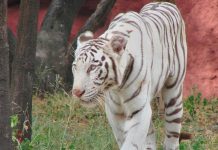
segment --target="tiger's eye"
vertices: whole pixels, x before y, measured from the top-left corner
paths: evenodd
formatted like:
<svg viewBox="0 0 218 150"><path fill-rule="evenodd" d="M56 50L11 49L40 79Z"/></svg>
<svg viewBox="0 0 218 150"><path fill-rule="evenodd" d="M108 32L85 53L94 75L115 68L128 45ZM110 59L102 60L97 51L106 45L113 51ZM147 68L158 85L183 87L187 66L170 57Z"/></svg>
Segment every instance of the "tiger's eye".
<svg viewBox="0 0 218 150"><path fill-rule="evenodd" d="M87 71L87 73L89 73L93 70L96 69L96 65L90 65L90 66Z"/></svg>

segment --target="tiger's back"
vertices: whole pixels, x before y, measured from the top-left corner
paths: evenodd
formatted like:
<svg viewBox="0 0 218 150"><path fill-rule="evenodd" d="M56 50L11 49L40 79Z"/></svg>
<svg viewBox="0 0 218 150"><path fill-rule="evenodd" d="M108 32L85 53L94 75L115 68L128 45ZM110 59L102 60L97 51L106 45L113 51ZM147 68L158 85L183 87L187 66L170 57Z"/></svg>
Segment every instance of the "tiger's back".
<svg viewBox="0 0 218 150"><path fill-rule="evenodd" d="M167 86L173 86L176 81L181 82L184 78L186 68L187 54L186 38L184 22L178 9L175 5L168 3L160 3L151 3L144 6L141 10L139 14L135 12L130 12L123 14L119 14L112 22L108 30L100 37L109 38L115 34L119 34L125 36L128 40L126 47L126 50L135 58L133 67L131 73L133 73L129 77L130 82L127 86L137 79L136 75L139 79L141 74L145 74L145 70L147 69L147 79L149 74L153 85L152 90L152 97L159 93L166 82L168 82ZM140 80L144 80L144 76L142 75Z"/></svg>
<svg viewBox="0 0 218 150"><path fill-rule="evenodd" d="M152 3L143 7L141 11L140 10L140 14L152 27L152 31L153 35L152 35L154 43L153 50L154 55L159 57L153 58L153 64L152 68L160 68L161 63L161 68L159 72L155 70L151 71L159 77L154 79L153 78L153 82L156 86L154 90L154 94L160 91L165 83L168 88L175 86L177 83L181 83L184 79L186 69L187 57L187 49L185 29L185 25L181 15L177 7L170 3Z"/></svg>

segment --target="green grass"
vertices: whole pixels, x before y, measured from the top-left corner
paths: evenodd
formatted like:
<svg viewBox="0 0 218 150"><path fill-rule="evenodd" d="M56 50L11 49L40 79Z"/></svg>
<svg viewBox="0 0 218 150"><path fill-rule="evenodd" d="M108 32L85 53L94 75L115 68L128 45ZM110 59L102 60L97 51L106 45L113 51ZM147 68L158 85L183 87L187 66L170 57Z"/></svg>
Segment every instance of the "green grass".
<svg viewBox="0 0 218 150"><path fill-rule="evenodd" d="M217 150L218 148L218 99L216 98L212 98L209 100L202 98L201 93L197 92L193 92L193 94L186 98L183 105L184 107L184 111L182 125L182 132L191 133L193 138L191 140L183 141L180 144L180 150ZM154 119L155 117L154 122L156 129L157 136L158 150L162 150L162 143L164 139L164 129L163 131L164 125L164 118L160 116L157 112L158 111L154 111L153 117ZM155 103L154 106L156 106Z"/></svg>
<svg viewBox="0 0 218 150"><path fill-rule="evenodd" d="M68 96L63 93L58 93L60 94L49 95L48 94L44 100L34 98L33 105L33 139L31 143L32 149L43 150L63 150L67 149L74 150L103 150L101 149L109 150L116 149L116 146L110 127L108 126L106 118L102 108L99 107L94 109L86 109L82 107Z"/></svg>
<svg viewBox="0 0 218 150"><path fill-rule="evenodd" d="M119 150L108 123L102 106L92 109L83 108L79 103L74 101L65 92L61 92L51 95L47 94L43 100L36 97L33 98L33 126L32 124L33 133L31 142L27 141L22 142L19 149L28 150L104 150ZM200 97L202 95L194 94L185 100L184 105L183 131L193 134L194 139L187 141L183 141L180 145L180 150L216 150L218 146L218 100L216 99L206 100ZM158 113L154 113L153 116L155 118L154 123L156 128L156 132L158 143L158 149L161 150L162 146L164 132L163 128L164 124L163 118Z"/></svg>

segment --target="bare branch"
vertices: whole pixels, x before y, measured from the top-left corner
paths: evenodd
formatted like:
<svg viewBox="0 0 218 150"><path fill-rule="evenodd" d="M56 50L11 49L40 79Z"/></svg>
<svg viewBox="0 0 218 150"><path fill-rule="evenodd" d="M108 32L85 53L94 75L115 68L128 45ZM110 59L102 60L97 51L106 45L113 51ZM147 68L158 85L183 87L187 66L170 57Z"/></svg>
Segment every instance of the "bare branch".
<svg viewBox="0 0 218 150"><path fill-rule="evenodd" d="M113 7L116 1L117 0L101 0L99 4L97 6L96 10L90 17L86 22L85 24L80 30L77 35L74 39L71 45L70 51L73 51L73 53L75 48L76 50L77 37L83 32L88 30L94 32L101 27L103 27L106 20L108 16L108 15Z"/></svg>

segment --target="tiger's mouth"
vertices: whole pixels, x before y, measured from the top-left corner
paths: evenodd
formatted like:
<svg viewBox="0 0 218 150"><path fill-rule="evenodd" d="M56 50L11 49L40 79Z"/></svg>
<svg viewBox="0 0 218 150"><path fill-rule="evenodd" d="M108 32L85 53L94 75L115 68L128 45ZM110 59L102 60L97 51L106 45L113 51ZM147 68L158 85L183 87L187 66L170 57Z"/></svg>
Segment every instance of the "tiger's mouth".
<svg viewBox="0 0 218 150"><path fill-rule="evenodd" d="M96 102L95 99L91 99L87 100L81 98L79 99L82 103L86 104L90 104Z"/></svg>
<svg viewBox="0 0 218 150"><path fill-rule="evenodd" d="M81 98L79 99L82 105L90 107L91 106L95 106L103 100L103 92L99 92L94 95L90 97L85 98Z"/></svg>

